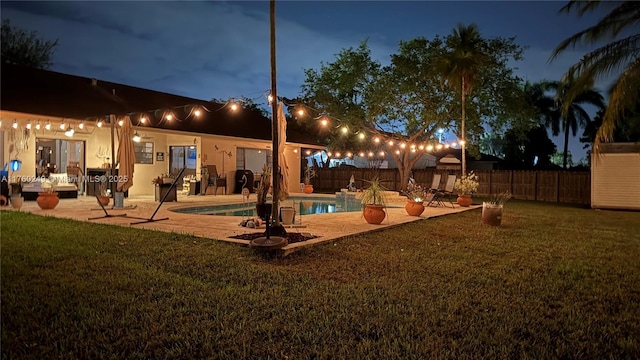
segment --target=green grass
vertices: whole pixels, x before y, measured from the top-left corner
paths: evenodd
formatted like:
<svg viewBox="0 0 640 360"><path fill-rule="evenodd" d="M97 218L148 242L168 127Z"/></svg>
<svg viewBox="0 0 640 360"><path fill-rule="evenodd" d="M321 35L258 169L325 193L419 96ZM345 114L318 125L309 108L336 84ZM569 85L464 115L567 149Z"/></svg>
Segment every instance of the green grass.
<svg viewBox="0 0 640 360"><path fill-rule="evenodd" d="M335 359L426 358L623 359L640 357L640 213L603 211L540 203L513 201L506 204L502 227L481 226L479 210L421 221L363 236L355 236L298 252L285 258L268 257L241 246L188 236L79 222L14 212L1 212L1 273L2 359L78 359L179 359L214 358Z"/></svg>

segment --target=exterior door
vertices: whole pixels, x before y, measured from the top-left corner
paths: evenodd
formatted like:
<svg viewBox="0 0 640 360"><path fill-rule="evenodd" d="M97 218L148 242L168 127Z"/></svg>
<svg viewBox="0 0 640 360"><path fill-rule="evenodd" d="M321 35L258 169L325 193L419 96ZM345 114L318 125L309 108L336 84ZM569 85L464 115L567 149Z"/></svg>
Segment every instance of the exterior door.
<svg viewBox="0 0 640 360"><path fill-rule="evenodd" d="M196 174L197 151L195 146L169 146L169 172L173 177L177 176L182 168L186 168L182 176L183 178L191 175L195 176ZM181 189L182 187L182 182L180 179L175 186Z"/></svg>

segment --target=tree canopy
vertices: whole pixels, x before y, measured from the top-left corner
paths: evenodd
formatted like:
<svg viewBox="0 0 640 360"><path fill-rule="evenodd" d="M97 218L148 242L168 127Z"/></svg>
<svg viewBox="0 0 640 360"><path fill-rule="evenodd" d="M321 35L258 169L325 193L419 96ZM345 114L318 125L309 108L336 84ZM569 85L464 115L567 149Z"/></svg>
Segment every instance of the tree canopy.
<svg viewBox="0 0 640 360"><path fill-rule="evenodd" d="M453 50L455 33L445 37L437 36L431 40L421 37L399 43L398 52L391 54L390 65L384 66L372 58L366 40L356 48L343 49L332 62L322 63L320 69L307 69L300 100L312 113L306 116L319 117L327 114L332 122L327 144L330 149L343 150L371 150L377 153L383 149L393 156L399 168L401 178L405 184L411 170L430 144L437 144L437 129L442 128L460 134L461 94L459 86L453 84L451 73L439 66ZM536 124L535 112L526 100L521 86L521 82L507 62L522 60L523 48L515 43L514 38L496 38L486 39L481 37L476 40L485 57L477 70L475 86L464 93L468 99L465 103L467 146L472 154L478 154L478 145L487 125L496 131L502 131L513 126L527 129Z"/></svg>
<svg viewBox="0 0 640 360"><path fill-rule="evenodd" d="M40 39L36 31L29 32L11 25L9 19L2 22L0 45L2 62L7 63L44 69L48 69L52 64L51 60L54 50L58 43L58 40L53 41Z"/></svg>

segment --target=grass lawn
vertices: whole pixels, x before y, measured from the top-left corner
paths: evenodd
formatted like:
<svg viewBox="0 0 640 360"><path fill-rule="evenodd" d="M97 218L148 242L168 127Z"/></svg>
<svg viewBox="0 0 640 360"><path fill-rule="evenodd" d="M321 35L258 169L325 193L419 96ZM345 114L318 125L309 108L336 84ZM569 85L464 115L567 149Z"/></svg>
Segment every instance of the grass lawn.
<svg viewBox="0 0 640 360"><path fill-rule="evenodd" d="M640 357L640 212L601 211L535 202L512 201L506 204L502 227L481 226L479 210L422 221L363 236L356 236L301 251L285 258L266 257L246 247L182 235L72 221L8 211L1 214L1 350L3 359L131 359L258 358L291 359L348 358L352 359L381 358L526 358L627 359Z"/></svg>

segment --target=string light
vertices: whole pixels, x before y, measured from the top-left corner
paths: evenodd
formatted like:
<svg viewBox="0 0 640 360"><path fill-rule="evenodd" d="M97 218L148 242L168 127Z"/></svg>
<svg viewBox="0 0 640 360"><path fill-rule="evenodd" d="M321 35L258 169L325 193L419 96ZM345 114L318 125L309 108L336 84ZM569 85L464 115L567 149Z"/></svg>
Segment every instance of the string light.
<svg viewBox="0 0 640 360"><path fill-rule="evenodd" d="M41 128L41 126L40 121L37 121L35 128L36 130L40 130Z"/></svg>
<svg viewBox="0 0 640 360"><path fill-rule="evenodd" d="M14 121L12 125L13 128L16 129L18 128L17 120L14 119Z"/></svg>
<svg viewBox="0 0 640 360"><path fill-rule="evenodd" d="M201 115L201 111L199 110L195 110L194 113L195 116L198 117Z"/></svg>
<svg viewBox="0 0 640 360"><path fill-rule="evenodd" d="M31 121L27 121L26 128L26 129L30 130L32 126Z"/></svg>
<svg viewBox="0 0 640 360"><path fill-rule="evenodd" d="M103 126L103 121L101 120L97 122L97 127L100 128Z"/></svg>
<svg viewBox="0 0 640 360"><path fill-rule="evenodd" d="M173 115L169 113L170 114L167 114L166 113L165 118L167 121L171 121L173 119Z"/></svg>
<svg viewBox="0 0 640 360"><path fill-rule="evenodd" d="M45 125L45 129L47 130L51 130L51 126L50 121L47 120L47 123Z"/></svg>
<svg viewBox="0 0 640 360"><path fill-rule="evenodd" d="M82 122L77 126L81 129L84 129L84 122Z"/></svg>

